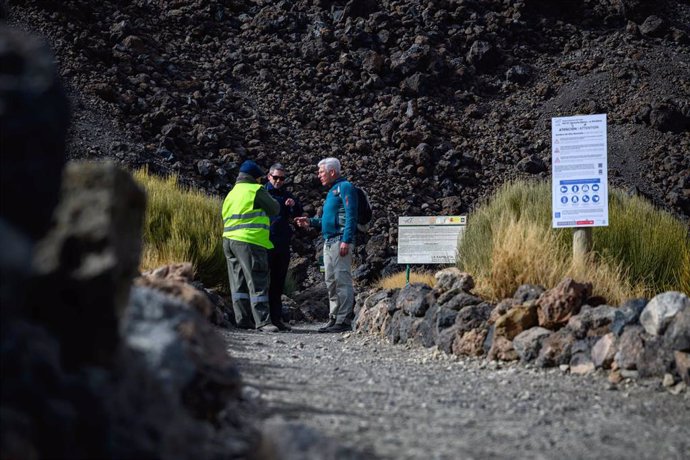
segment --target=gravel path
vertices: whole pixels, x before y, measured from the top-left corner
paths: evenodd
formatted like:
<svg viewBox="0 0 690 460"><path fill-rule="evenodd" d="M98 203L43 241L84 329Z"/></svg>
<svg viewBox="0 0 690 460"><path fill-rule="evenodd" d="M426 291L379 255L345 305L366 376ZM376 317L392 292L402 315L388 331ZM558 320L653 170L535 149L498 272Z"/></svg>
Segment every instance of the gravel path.
<svg viewBox="0 0 690 460"><path fill-rule="evenodd" d="M353 334L315 334L316 325L299 325L290 333L270 334L251 331L222 331L227 340L230 353L237 359L247 387L245 393L259 401L266 420L296 421L370 457L404 459L568 458L645 459L690 459L690 392L672 396L658 381L625 382L616 387L608 383L603 373L587 376L568 375L557 369L537 369L518 364L495 363L471 359L458 359L432 349L403 345L391 345L375 336Z"/></svg>

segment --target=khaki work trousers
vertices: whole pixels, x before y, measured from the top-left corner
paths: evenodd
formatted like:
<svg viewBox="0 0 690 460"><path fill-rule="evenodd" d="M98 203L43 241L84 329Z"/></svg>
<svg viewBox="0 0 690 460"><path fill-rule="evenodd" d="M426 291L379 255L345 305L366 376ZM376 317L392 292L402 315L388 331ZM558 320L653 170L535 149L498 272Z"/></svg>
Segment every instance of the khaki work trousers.
<svg viewBox="0 0 690 460"><path fill-rule="evenodd" d="M339 238L334 238L325 241L323 249L323 255L325 270L325 281L328 293L329 301L330 318L335 319L336 324L351 325L354 315L354 289L351 271L352 257L354 249L354 244L350 244L349 251L347 255L343 257L339 255L340 243Z"/></svg>
<svg viewBox="0 0 690 460"><path fill-rule="evenodd" d="M238 327L246 328L261 327L270 323L268 288L269 282L269 271L267 250L259 245L223 238L223 248L227 263L233 309Z"/></svg>

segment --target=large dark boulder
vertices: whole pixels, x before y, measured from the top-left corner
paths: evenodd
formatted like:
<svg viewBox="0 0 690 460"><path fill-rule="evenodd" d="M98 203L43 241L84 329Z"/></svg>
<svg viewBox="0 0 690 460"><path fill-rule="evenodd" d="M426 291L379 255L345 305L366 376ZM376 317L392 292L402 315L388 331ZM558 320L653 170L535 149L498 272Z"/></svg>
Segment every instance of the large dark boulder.
<svg viewBox="0 0 690 460"><path fill-rule="evenodd" d="M525 362L533 361L538 355L540 349L545 338L552 334L552 331L539 327L533 327L522 332L513 339L513 347L522 361Z"/></svg>
<svg viewBox="0 0 690 460"><path fill-rule="evenodd" d="M239 373L226 351L225 343L207 320L196 311L178 300L150 288L138 287L133 290L132 297L123 319L122 332L125 347L131 354L138 354L149 369L149 373L162 384L170 394L180 396L185 407L194 417L215 422L219 413L232 398L238 396L241 382Z"/></svg>
<svg viewBox="0 0 690 460"><path fill-rule="evenodd" d="M568 328L563 328L552 334L546 336L542 342L535 364L539 367L551 367L558 366L562 364L569 364L571 357L573 347L577 339Z"/></svg>
<svg viewBox="0 0 690 460"><path fill-rule="evenodd" d="M440 335L444 330L454 326L458 312L454 310L438 305L432 305L427 311L422 322L417 329L420 341L424 347L430 347L438 344Z"/></svg>
<svg viewBox="0 0 690 460"><path fill-rule="evenodd" d="M118 324L128 300L130 283L137 273L142 242L141 237L145 203L145 194L129 174L110 162L98 163L71 163L65 170L60 204L55 215L56 225L40 243L35 256L36 273L29 301L33 318L48 326L61 340L65 362L68 367L89 363L108 365L118 344ZM47 292L52 293L49 298L44 297ZM84 328L83 324L91 324L90 328Z"/></svg>
<svg viewBox="0 0 690 460"><path fill-rule="evenodd" d="M0 78L3 82L0 89L0 214L32 239L40 237L49 227L53 210L59 198L60 172L65 161L65 146L69 117L68 101L53 67L54 58L47 45L37 38L0 24Z"/></svg>
<svg viewBox="0 0 690 460"><path fill-rule="evenodd" d="M578 315L571 317L568 323L568 327L575 335L579 339L589 336L601 336L606 334L609 330L611 324L615 317L616 309L607 305L601 305L593 308L587 305L584 305Z"/></svg>
<svg viewBox="0 0 690 460"><path fill-rule="evenodd" d="M644 351L644 329L639 326L632 326L625 329L618 342L618 351L615 356L615 361L620 369L636 370L639 362Z"/></svg>
<svg viewBox="0 0 690 460"><path fill-rule="evenodd" d="M493 309L493 305L487 302L483 302L477 305L472 305L464 308L455 316L455 325L462 333L467 332L473 329L485 327Z"/></svg>
<svg viewBox="0 0 690 460"><path fill-rule="evenodd" d="M429 307L429 302L427 296L431 291L431 287L422 283L410 283L401 289L397 296L396 303L397 308L401 309L408 315L419 317L423 317Z"/></svg>
<svg viewBox="0 0 690 460"><path fill-rule="evenodd" d="M640 377L662 377L673 370L675 360L673 350L670 349L665 342L663 337L646 337L644 343L644 348L638 359L637 368Z"/></svg>
<svg viewBox="0 0 690 460"><path fill-rule="evenodd" d="M626 326L630 324L635 324L639 322L639 317L647 303L646 299L641 298L639 299L631 299L627 301L617 309L615 310L613 320L610 326L610 330L617 336L620 336L623 332Z"/></svg>

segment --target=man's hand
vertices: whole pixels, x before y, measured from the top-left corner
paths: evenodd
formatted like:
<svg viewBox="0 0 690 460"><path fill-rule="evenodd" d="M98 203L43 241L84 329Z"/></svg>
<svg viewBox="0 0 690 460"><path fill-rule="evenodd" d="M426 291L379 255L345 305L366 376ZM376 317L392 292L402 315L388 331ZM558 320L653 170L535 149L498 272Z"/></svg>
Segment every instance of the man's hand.
<svg viewBox="0 0 690 460"><path fill-rule="evenodd" d="M294 217L294 222L297 226L301 228L305 228L309 227L309 219L306 217Z"/></svg>
<svg viewBox="0 0 690 460"><path fill-rule="evenodd" d="M346 256L349 252L349 244L341 241L339 251L339 255L342 257Z"/></svg>
<svg viewBox="0 0 690 460"><path fill-rule="evenodd" d="M287 198L284 204L289 207L293 207L295 205L295 201L291 198Z"/></svg>

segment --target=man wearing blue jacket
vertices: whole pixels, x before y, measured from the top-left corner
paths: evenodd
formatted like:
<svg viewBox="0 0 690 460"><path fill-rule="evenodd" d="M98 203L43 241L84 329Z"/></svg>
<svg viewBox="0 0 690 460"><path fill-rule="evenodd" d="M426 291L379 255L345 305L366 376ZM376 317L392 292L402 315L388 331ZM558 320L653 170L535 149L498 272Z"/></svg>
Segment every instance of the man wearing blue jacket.
<svg viewBox="0 0 690 460"><path fill-rule="evenodd" d="M318 330L322 332L342 332L351 330L354 313L354 290L351 271L352 257L357 227L357 194L351 183L341 176L341 168L339 160L335 158L325 158L318 163L318 177L322 184L329 189L323 208L322 218L296 217L295 221L299 227L320 227L324 240L323 255L325 270L325 280L328 292L330 312L328 325Z"/></svg>

